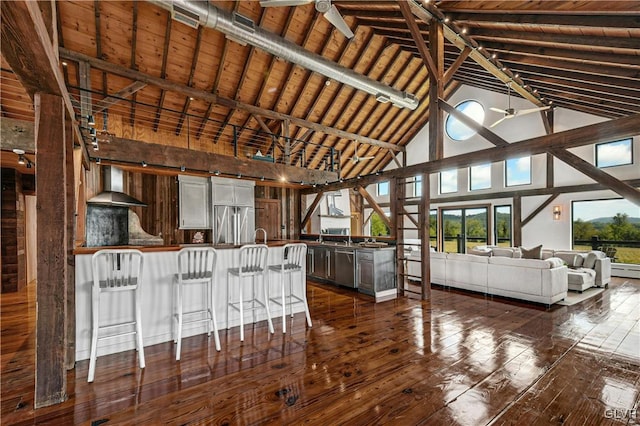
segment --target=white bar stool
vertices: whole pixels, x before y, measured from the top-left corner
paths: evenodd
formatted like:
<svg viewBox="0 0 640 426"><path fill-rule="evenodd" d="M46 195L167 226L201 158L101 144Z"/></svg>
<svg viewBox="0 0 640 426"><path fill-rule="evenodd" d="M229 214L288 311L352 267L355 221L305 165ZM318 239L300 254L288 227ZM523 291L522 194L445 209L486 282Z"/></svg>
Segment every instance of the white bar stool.
<svg viewBox="0 0 640 426"><path fill-rule="evenodd" d="M282 306L282 323L283 333L286 333L286 323L285 319L286 313L286 307L288 303L291 316L293 318L293 311L292 307L293 303L303 303L308 327L312 326L306 295L306 279L304 271L304 263L306 259L307 245L303 243L292 243L284 246L282 259L280 264L269 266L269 271L280 275L279 284L280 282L280 300L277 298L270 298L270 301ZM293 287L293 275L299 272L302 291L300 296L294 294ZM285 284L285 276L289 277L288 293Z"/></svg>
<svg viewBox="0 0 640 426"><path fill-rule="evenodd" d="M98 341L116 337L135 334L140 368L144 368L145 364L142 334L141 313L141 291L143 260L142 251L131 249L104 249L96 252L92 257L92 273L93 277L92 294L92 335L88 382L94 381L97 354ZM99 326L101 293L124 292L131 291L134 297L134 320ZM107 335L100 337L98 332L116 329L125 327L124 331L112 332ZM133 326L133 331L125 329Z"/></svg>
<svg viewBox="0 0 640 426"><path fill-rule="evenodd" d="M245 309L254 310L262 308L266 311L269 330L273 335L274 330L269 309L268 297L267 268L267 261L268 247L263 244L249 244L241 247L239 251L239 260L238 267L232 267L227 269L227 329L230 329L230 311L232 308L240 312L240 340L244 342L244 313ZM234 302L231 294L231 276L238 276L238 291L237 302ZM252 295L251 299L244 299L244 292L243 288L245 279L250 279L252 286ZM264 302L257 299L256 295L255 286L256 278L260 280L259 284L262 288L263 298Z"/></svg>
<svg viewBox="0 0 640 426"><path fill-rule="evenodd" d="M209 337L213 329L217 352L221 350L215 311L215 295L213 279L216 267L217 251L211 247L184 247L178 253L178 273L174 275L174 286L177 291L177 298L174 319L174 340L177 344L176 353L176 360L180 361L182 332L185 324L208 322L207 334ZM183 299L185 286L202 285L204 293L203 308L183 312Z"/></svg>

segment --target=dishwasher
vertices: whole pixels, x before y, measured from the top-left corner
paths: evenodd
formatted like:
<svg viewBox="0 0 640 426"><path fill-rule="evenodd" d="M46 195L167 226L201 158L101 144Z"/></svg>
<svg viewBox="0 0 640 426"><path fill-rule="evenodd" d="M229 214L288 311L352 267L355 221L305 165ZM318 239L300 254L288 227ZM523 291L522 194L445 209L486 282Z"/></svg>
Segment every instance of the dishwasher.
<svg viewBox="0 0 640 426"><path fill-rule="evenodd" d="M335 282L340 285L352 288L356 288L357 287L355 279L355 253L354 249L342 248L337 247L334 251L335 259Z"/></svg>

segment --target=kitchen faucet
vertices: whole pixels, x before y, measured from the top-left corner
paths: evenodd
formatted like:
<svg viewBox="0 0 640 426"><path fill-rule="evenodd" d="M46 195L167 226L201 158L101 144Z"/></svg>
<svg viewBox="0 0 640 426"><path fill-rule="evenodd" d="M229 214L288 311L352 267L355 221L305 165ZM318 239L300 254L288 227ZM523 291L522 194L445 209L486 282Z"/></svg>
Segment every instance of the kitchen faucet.
<svg viewBox="0 0 640 426"><path fill-rule="evenodd" d="M267 233L265 229L263 228L257 228L254 233L254 240L258 238L257 237L258 231L262 231L264 235L264 244L267 244Z"/></svg>

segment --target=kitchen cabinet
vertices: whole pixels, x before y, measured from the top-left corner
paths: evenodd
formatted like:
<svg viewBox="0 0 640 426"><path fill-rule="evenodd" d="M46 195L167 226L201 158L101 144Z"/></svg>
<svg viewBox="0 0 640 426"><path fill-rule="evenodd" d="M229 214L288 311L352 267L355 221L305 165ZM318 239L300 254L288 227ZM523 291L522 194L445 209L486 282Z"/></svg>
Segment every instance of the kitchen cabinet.
<svg viewBox="0 0 640 426"><path fill-rule="evenodd" d="M377 300L381 297L395 296L396 288L396 274L395 249L358 249L356 252L356 281L358 290L363 293L370 295L375 296Z"/></svg>
<svg viewBox="0 0 640 426"><path fill-rule="evenodd" d="M209 182L207 178L180 175L178 176L179 194L179 229L210 229L211 208Z"/></svg>
<svg viewBox="0 0 640 426"><path fill-rule="evenodd" d="M333 247L316 246L314 247L308 247L307 264L307 274L315 278L332 281L335 279L335 265L333 253Z"/></svg>

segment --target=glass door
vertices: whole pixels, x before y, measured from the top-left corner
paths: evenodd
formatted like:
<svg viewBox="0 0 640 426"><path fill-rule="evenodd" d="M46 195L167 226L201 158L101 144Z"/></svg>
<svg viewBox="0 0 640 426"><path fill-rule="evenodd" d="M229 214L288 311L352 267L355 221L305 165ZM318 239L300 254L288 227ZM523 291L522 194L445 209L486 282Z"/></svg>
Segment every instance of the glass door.
<svg viewBox="0 0 640 426"><path fill-rule="evenodd" d="M488 207L474 207L472 208L462 208L444 209L441 211L444 252L464 253L475 246L488 244Z"/></svg>

